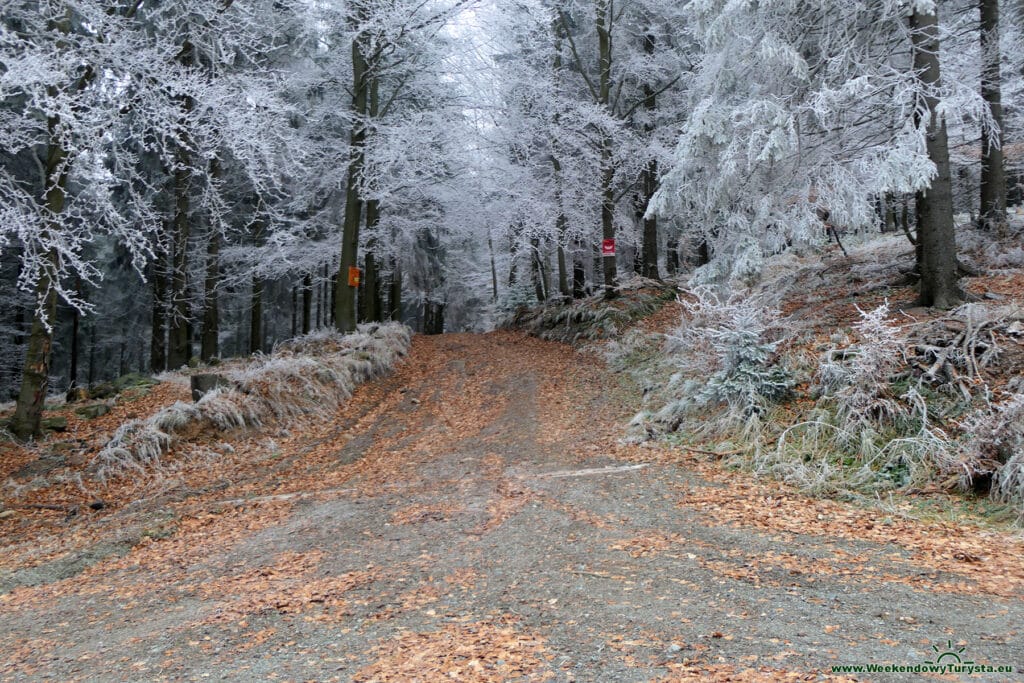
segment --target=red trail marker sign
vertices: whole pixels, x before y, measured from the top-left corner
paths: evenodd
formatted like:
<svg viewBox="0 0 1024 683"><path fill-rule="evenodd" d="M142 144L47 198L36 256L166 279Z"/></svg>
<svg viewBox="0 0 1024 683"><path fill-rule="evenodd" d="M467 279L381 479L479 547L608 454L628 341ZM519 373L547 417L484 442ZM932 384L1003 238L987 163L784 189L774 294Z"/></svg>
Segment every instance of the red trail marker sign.
<svg viewBox="0 0 1024 683"><path fill-rule="evenodd" d="M614 256L616 252L615 249L615 239L611 238L612 239L604 239L602 243L602 256Z"/></svg>

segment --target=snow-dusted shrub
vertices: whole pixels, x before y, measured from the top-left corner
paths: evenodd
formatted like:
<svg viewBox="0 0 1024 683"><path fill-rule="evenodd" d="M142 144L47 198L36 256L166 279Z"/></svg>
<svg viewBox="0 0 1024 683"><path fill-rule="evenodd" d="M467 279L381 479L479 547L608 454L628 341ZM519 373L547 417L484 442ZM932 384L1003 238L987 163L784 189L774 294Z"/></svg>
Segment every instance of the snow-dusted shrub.
<svg viewBox="0 0 1024 683"><path fill-rule="evenodd" d="M195 406L200 416L222 431L228 431L248 427L257 427L262 425L264 419L262 406L258 400L233 388L223 387L218 387L203 395Z"/></svg>
<svg viewBox="0 0 1024 683"><path fill-rule="evenodd" d="M294 417L304 413L324 412L334 409L339 401L350 396L353 386L348 376L338 371L318 358L302 355L278 356L274 355L232 374L231 378L241 392L260 397L272 414L279 419Z"/></svg>
<svg viewBox="0 0 1024 683"><path fill-rule="evenodd" d="M155 414L148 420L154 428L164 433L171 433L182 429L200 415L195 405L178 401L173 404L162 409Z"/></svg>
<svg viewBox="0 0 1024 683"><path fill-rule="evenodd" d="M531 308L521 307L500 323L499 327L526 331L530 335L547 340L573 344L614 338L632 322L655 312L668 301L675 299L677 290L664 286L656 292L632 290L609 303L601 294L565 304L561 303Z"/></svg>
<svg viewBox="0 0 1024 683"><path fill-rule="evenodd" d="M1005 502L1014 504L1018 508L1020 520L1024 521L1024 452L1018 451L996 472L993 481L992 493L998 499Z"/></svg>
<svg viewBox="0 0 1024 683"><path fill-rule="evenodd" d="M819 408L810 420L792 425L781 433L774 448L765 449L755 459L754 468L814 494L831 494L843 491L876 492L915 484L920 485L931 479L936 469L936 462L946 457L952 447L942 430L925 429L913 434L892 438L884 438L870 426L851 432L835 424L834 416Z"/></svg>
<svg viewBox="0 0 1024 683"><path fill-rule="evenodd" d="M121 425L107 444L98 454L94 465L96 478L102 482L134 472L141 474L159 468L162 454L168 450L172 442L171 435L155 426L159 413L145 421L132 420Z"/></svg>
<svg viewBox="0 0 1024 683"><path fill-rule="evenodd" d="M96 474L102 481L133 471L141 473L160 468L160 458L189 427L194 425L221 431L260 426L271 420L289 420L304 414L324 414L333 410L352 393L356 385L387 372L407 351L411 338L409 329L398 323L363 325L349 335L321 331L283 343L269 357L260 355L240 367L224 369L230 385L206 393L196 404L178 402L161 410L145 421L136 420L123 424L98 456Z"/></svg>
<svg viewBox="0 0 1024 683"><path fill-rule="evenodd" d="M955 472L959 475L961 487L970 488L980 479L991 479L991 491L994 497L1003 501L1024 505L1024 394L1014 394L1005 402L986 411L976 413L963 422L962 426L965 436L955 463Z"/></svg>
<svg viewBox="0 0 1024 683"><path fill-rule="evenodd" d="M929 403L915 382L906 382L909 375L904 350L909 344L905 330L890 320L888 303L868 312L861 311L861 320L854 326L852 339L845 335L837 335L831 348L821 357L816 377L821 397L808 419L788 427L779 434L774 448L760 454L756 468L813 492L821 493L845 490L876 491L924 483L950 464L952 447L947 434L931 424Z"/></svg>
<svg viewBox="0 0 1024 683"><path fill-rule="evenodd" d="M667 387L668 399L663 407L652 414L643 413L634 419L634 424L646 422L674 432L687 420L699 414L702 422L698 429L719 426L753 425L769 406L788 395L794 383L793 375L780 362L777 350L786 333L777 310L762 303L759 299L738 295L722 298L709 288L698 288L693 291L694 301L684 302L686 311L682 325L672 334L667 335L666 351L676 370Z"/></svg>
<svg viewBox="0 0 1024 683"><path fill-rule="evenodd" d="M907 333L889 319L890 306L886 303L869 312L860 311L861 319L854 327L854 332L859 341L852 343L847 339L830 349L822 359L818 372L818 379L826 399L835 402L840 419L847 426L856 424L863 426L892 423L908 416L908 404L895 395L892 384L893 377L906 365L903 350L907 344Z"/></svg>

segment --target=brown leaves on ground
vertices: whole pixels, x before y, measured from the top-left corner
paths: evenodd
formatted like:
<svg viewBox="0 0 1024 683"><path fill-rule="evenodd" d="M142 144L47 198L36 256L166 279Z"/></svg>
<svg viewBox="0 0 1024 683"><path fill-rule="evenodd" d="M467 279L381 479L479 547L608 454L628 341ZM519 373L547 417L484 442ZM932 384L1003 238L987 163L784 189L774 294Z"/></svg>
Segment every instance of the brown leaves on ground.
<svg viewBox="0 0 1024 683"><path fill-rule="evenodd" d="M889 516L877 509L865 509L801 495L780 485L757 482L745 475L695 463L708 477L728 484L724 486L692 487L686 490L678 505L698 511L704 518L728 525L760 529L768 533L812 534L827 538L862 540L894 545L910 552L908 560L896 554L895 561L913 564L928 574L908 577L890 575L883 580L900 581L924 590L964 593L980 593L1017 598L1024 593L1024 565L1019 561L1024 554L1024 539L962 525L926 523L904 518ZM962 581L940 580L937 572L962 576ZM842 564L834 566L833 572L842 571Z"/></svg>
<svg viewBox="0 0 1024 683"><path fill-rule="evenodd" d="M668 534L661 532L652 532L610 545L610 549L625 551L633 558L646 557L667 549L673 544L683 542L682 537L677 534Z"/></svg>
<svg viewBox="0 0 1024 683"><path fill-rule="evenodd" d="M514 621L510 620L450 624L439 630L425 633L407 632L375 649L376 661L358 672L353 680L359 683L432 683L436 681L459 681L469 683L499 683L510 680L544 681L555 678L556 674L547 668L548 653L543 637L517 630Z"/></svg>
<svg viewBox="0 0 1024 683"><path fill-rule="evenodd" d="M438 503L434 504L415 504L399 509L392 515L391 524L396 525L406 525L423 523L433 521L445 521L455 514L464 510L464 506L453 503Z"/></svg>
<svg viewBox="0 0 1024 683"><path fill-rule="evenodd" d="M197 586L197 593L205 599L218 601L217 608L202 623L220 623L237 622L248 616L272 610L282 614L303 614L316 607L323 611L310 619L317 621L336 621L344 618L346 601L343 595L357 586L368 584L376 579L376 573L369 571L351 571L339 576L316 576L324 555L319 550L304 553L286 552L278 555L273 564L228 576L207 580Z"/></svg>

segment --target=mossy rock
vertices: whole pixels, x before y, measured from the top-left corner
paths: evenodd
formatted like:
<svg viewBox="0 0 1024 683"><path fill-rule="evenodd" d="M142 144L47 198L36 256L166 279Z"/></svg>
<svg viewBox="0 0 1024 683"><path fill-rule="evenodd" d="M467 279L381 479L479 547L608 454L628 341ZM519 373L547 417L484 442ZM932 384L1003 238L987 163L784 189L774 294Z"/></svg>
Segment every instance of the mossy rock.
<svg viewBox="0 0 1024 683"><path fill-rule="evenodd" d="M99 399L111 398L129 389L144 388L146 389L160 383L155 378L137 373L129 373L111 381L107 381L92 385L89 390L89 394L92 398Z"/></svg>
<svg viewBox="0 0 1024 683"><path fill-rule="evenodd" d="M116 395L120 389L112 382L107 381L92 385L89 390L89 394L91 397L99 399L110 398Z"/></svg>
<svg viewBox="0 0 1024 683"><path fill-rule="evenodd" d="M68 426L68 422L66 416L53 416L41 419L41 426L44 431L62 432L67 430Z"/></svg>
<svg viewBox="0 0 1024 683"><path fill-rule="evenodd" d="M95 419L109 413L111 409L107 404L101 403L82 406L75 409L76 414L85 419Z"/></svg>
<svg viewBox="0 0 1024 683"><path fill-rule="evenodd" d="M150 387L159 384L159 380L149 376L136 373L129 373L118 378L113 382L118 390L122 391L129 388L140 387Z"/></svg>
<svg viewBox="0 0 1024 683"><path fill-rule="evenodd" d="M76 387L69 388L66 394L66 402L78 402L90 399L88 387L74 386Z"/></svg>
<svg viewBox="0 0 1024 683"><path fill-rule="evenodd" d="M138 386L134 387L130 387L126 389L119 394L119 401L131 401L145 396L149 394L152 389L148 386Z"/></svg>

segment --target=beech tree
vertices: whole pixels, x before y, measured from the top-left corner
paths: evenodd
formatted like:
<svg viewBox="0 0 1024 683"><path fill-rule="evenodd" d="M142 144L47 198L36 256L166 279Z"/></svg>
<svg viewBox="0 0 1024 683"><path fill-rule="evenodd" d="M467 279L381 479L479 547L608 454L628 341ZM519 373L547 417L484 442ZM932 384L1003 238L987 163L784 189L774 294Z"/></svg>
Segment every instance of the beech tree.
<svg viewBox="0 0 1024 683"><path fill-rule="evenodd" d="M17 286L34 294L34 305L16 410L10 428L21 439L37 433L48 386L53 338L53 326L59 297L80 309L88 308L72 282L95 282L102 274L87 260L86 247L103 231L114 236L130 250L140 268L149 252L148 235L156 226L156 216L133 190L134 172L125 166L109 160L126 153L124 141L106 137L117 116L117 76L146 72L151 54L121 27L134 10L89 2L71 4L54 0L15 2L7 6L0 31L0 110L2 114L0 145L5 158L0 173L0 248L18 245L20 262ZM121 188L128 206L114 201L113 192Z"/></svg>

